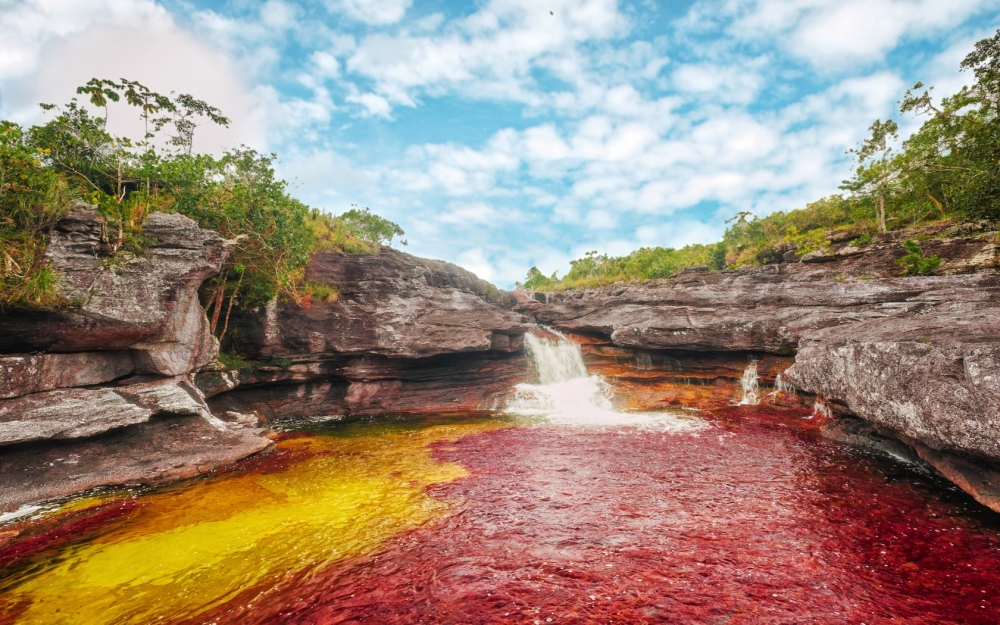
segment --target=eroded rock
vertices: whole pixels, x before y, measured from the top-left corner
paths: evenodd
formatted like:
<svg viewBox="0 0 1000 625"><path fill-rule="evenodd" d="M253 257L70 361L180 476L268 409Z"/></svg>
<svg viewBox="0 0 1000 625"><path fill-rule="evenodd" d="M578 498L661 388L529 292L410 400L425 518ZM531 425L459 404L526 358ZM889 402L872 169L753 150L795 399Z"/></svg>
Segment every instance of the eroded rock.
<svg viewBox="0 0 1000 625"><path fill-rule="evenodd" d="M211 418L209 411L197 390L182 375L174 378L128 381L119 385L108 387L63 389L38 393L0 401L0 445L50 440L81 438L100 434L110 430L147 421L156 414L167 414Z"/></svg>

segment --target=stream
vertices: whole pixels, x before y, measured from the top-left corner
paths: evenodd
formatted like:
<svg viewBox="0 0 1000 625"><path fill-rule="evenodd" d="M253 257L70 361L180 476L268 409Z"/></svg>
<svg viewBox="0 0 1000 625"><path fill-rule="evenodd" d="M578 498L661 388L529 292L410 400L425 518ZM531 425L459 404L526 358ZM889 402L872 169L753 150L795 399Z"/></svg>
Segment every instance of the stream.
<svg viewBox="0 0 1000 625"><path fill-rule="evenodd" d="M904 464L822 438L808 412L766 405L734 406L731 411L616 412L609 383L586 371L577 346L556 335L528 338L528 350L538 368L538 383L519 385L506 409L492 414L393 415L361 419L320 417L272 425L279 431L276 449L209 476L164 488L105 490L40 507L0 525L0 625L27 623L665 623L998 623L1000 617L1000 518L943 480Z"/></svg>

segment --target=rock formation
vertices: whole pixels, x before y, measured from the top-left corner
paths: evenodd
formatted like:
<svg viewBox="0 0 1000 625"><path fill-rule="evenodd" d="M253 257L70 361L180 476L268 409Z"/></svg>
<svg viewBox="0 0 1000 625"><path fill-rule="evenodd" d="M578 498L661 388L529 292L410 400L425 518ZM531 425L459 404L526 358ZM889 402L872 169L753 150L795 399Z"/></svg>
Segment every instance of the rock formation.
<svg viewBox="0 0 1000 625"><path fill-rule="evenodd" d="M187 376L217 358L218 348L198 299L198 289L206 278L218 272L227 252L226 242L184 216L153 213L144 221L143 234L152 242L144 256L126 261L110 261L101 239L104 222L93 207L78 202L52 232L46 257L59 277L58 292L66 304L53 309L10 309L0 312L0 464L3 468L3 510L41 497L55 496L106 484L156 481L209 470L272 445L259 429L229 427L211 415L202 395ZM210 430L227 445L208 449L202 441L173 435L177 427L189 431ZM131 457L136 449L120 442L135 439L137 431L143 432L143 458ZM59 462L39 463L38 458L56 455ZM70 470L58 463L74 457Z"/></svg>
<svg viewBox="0 0 1000 625"><path fill-rule="evenodd" d="M529 368L520 350L526 329L521 316L510 311L514 298L453 264L419 258L385 247L378 255L316 254L307 268L306 282L333 285L340 291L335 301L273 304L234 319L234 348L257 359L287 358L286 367L267 366L238 373L209 370L197 376L198 385L208 394L229 391L209 401L219 416L254 414L266 420L279 416L473 410L490 408L517 382L527 377Z"/></svg>

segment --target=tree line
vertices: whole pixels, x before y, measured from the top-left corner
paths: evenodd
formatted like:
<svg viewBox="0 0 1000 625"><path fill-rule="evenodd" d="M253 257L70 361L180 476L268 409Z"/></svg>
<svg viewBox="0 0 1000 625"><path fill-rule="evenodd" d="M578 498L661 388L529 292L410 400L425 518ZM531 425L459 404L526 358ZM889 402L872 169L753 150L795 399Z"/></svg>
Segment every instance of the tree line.
<svg viewBox="0 0 1000 625"><path fill-rule="evenodd" d="M972 83L947 98L935 99L932 88L918 82L899 102L899 114L917 116L922 122L919 129L900 143L897 120L875 120L862 144L849 151L855 161L853 173L840 187L844 193L821 199L798 210L774 212L762 218L745 211L732 218L721 242L679 248L643 248L625 256L615 257L592 252L572 262L570 271L561 278L555 273L547 276L533 266L522 285L527 289L544 290L588 287L620 281L646 280L668 277L687 265L705 265L715 269L772 262L783 244L792 244L801 254L828 246L827 232L846 229L857 233L859 243L868 242L873 234L945 219L1000 222L1000 30L993 37L979 41L960 64L959 71L971 73ZM918 272L931 272L938 266L930 261L919 264ZM905 248L909 258L918 253L911 245ZM912 261L903 268L912 273Z"/></svg>
<svg viewBox="0 0 1000 625"><path fill-rule="evenodd" d="M404 233L398 225L357 206L337 217L307 206L289 194L287 183L275 175L276 154L263 154L246 147L231 149L216 157L195 151L196 129L207 124L227 127L231 122L220 110L188 94L160 94L133 80L94 79L76 90L91 107L74 98L64 105L41 104L53 115L49 122L26 129L10 121L0 121L0 305L31 306L61 306L55 287L58 278L44 256L49 232L76 199L92 203L106 220L101 242L108 262L121 264L141 255L150 242L143 236L142 223L151 211L179 213L237 243L221 273L204 291L214 330L220 333L234 305L255 306L279 297L302 302L315 296L335 298L335 285L312 285L304 282L304 270L310 251L331 250L352 253L373 253ZM113 136L108 130L109 115L119 102L138 115L143 125L143 137Z"/></svg>

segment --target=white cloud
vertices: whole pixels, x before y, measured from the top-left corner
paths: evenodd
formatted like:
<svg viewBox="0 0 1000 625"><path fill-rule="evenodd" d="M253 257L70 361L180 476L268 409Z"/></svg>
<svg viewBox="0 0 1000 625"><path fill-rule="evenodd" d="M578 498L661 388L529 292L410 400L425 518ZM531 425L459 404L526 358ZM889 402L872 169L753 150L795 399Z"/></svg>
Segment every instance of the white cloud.
<svg viewBox="0 0 1000 625"><path fill-rule="evenodd" d="M702 0L692 12L698 19L715 22L729 20L728 31L741 40L779 42L794 54L824 69L832 66L840 68L855 63L881 60L905 38L916 36L934 36L955 27L974 15L995 10L1000 4L997 0Z"/></svg>
<svg viewBox="0 0 1000 625"><path fill-rule="evenodd" d="M233 121L229 129L208 125L199 128L195 135L196 149L211 151L244 143L261 147L264 140L262 112L255 101L251 87L239 78L241 73L229 57L176 26L169 15L159 8L138 0L106 0L103 12L98 2L86 4L91 10L83 11L76 2L65 5L68 13L74 16L73 27L62 23L66 15L43 1L22 3L13 12L0 12L6 22L8 38L0 45L0 56L8 56L10 49L21 50L27 62L0 81L0 92L4 95L0 112L5 117L25 124L36 123L43 118L37 102L63 103L76 96L75 89L94 77L117 79L123 77L139 81L156 91L190 93L221 109ZM142 136L141 124L134 110L119 103L110 114L110 129L116 133ZM53 17L45 29L35 20L45 16Z"/></svg>
<svg viewBox="0 0 1000 625"><path fill-rule="evenodd" d="M327 4L331 10L341 12L356 20L373 25L387 25L399 22L405 15L413 0L330 0Z"/></svg>

